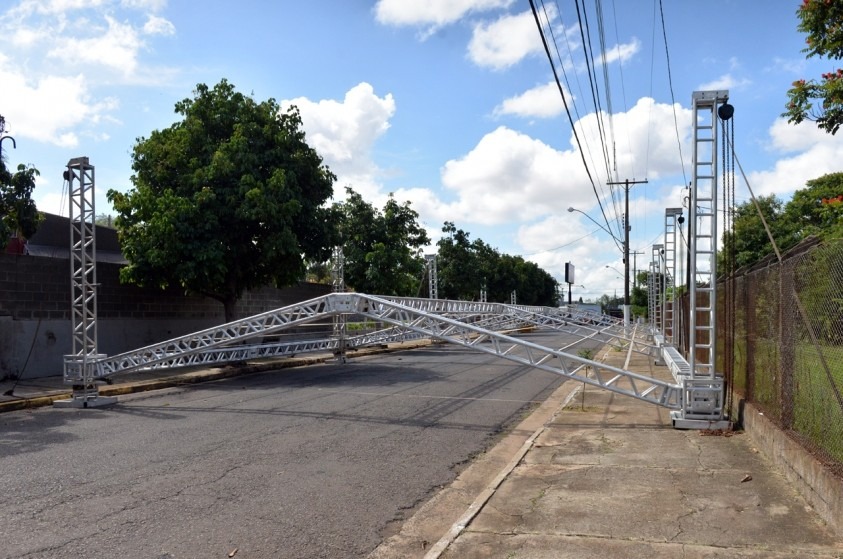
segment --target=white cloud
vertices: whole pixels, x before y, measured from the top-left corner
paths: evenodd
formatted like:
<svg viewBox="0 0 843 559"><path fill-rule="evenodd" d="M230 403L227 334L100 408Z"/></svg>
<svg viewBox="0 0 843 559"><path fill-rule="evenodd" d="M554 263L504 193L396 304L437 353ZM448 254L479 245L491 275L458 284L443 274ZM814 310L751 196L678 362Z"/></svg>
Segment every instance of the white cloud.
<svg viewBox="0 0 843 559"><path fill-rule="evenodd" d="M3 86L0 90L0 104L8 118L16 136L26 137L64 147L75 147L78 143L77 131L81 125L98 121L116 108L117 102L111 98L93 102L89 97L86 79L82 74L70 77L48 76L35 80L29 80L22 74L11 68L8 60L0 54L0 82Z"/></svg>
<svg viewBox="0 0 843 559"><path fill-rule="evenodd" d="M110 3L110 0L22 0L19 4L8 12L12 15L18 17L28 16L33 14L50 15L64 14L71 11L101 7Z"/></svg>
<svg viewBox="0 0 843 559"><path fill-rule="evenodd" d="M505 127L500 127L482 138L474 149L463 157L446 163L442 171L442 182L445 187L457 193L459 200L448 207L453 219L491 225L530 219L553 212L566 204L562 199L580 201L587 199L587 194L577 187L585 182L585 174L581 164L575 162L578 157L574 151L560 152L538 140Z"/></svg>
<svg viewBox="0 0 843 559"><path fill-rule="evenodd" d="M505 8L513 4L514 0L379 0L374 9L376 20L381 24L397 26L428 26L434 29L456 22L471 12L480 12Z"/></svg>
<svg viewBox="0 0 843 559"><path fill-rule="evenodd" d="M308 142L323 158L325 162L337 176L340 186L350 185L358 192L364 195L378 195L378 189L376 181L380 171L371 159L371 151L374 144L389 128L389 121L395 111L395 103L391 93L381 98L376 95L372 86L364 82L350 89L342 102L331 100L312 101L306 98L283 100L279 103L283 112L291 105L299 107Z"/></svg>
<svg viewBox="0 0 843 559"><path fill-rule="evenodd" d="M689 152L687 145L692 119L691 111L678 106L656 103L652 98L641 98L627 113L616 113L612 118L613 139L609 138L607 142L613 141L618 173L622 176L630 178L648 177L653 179L678 173L682 170L677 133L683 144L683 153L688 160ZM586 158L598 173L605 178L605 167L602 163L602 151L596 113L591 113L576 123L580 139L586 146ZM603 115L605 132L609 133L608 117ZM686 160L686 170L689 164Z"/></svg>
<svg viewBox="0 0 843 559"><path fill-rule="evenodd" d="M504 69L512 66L527 56L541 54L543 49L538 30L532 12L527 11L516 15L505 15L491 23L480 23L474 27L472 38L468 47L470 59L476 64L498 70Z"/></svg>
<svg viewBox="0 0 843 559"><path fill-rule="evenodd" d="M108 27L104 34L90 38L62 37L57 40L54 47L48 52L48 56L60 59L69 64L95 63L104 65L114 70L120 71L125 75L130 75L134 73L138 65L137 58L138 51L143 45L135 28L128 24L120 23L106 15Z"/></svg>
<svg viewBox="0 0 843 559"><path fill-rule="evenodd" d="M752 84L751 80L745 79L739 79L729 74L725 74L714 80L697 86L697 90L702 91L729 90L739 90L748 88Z"/></svg>
<svg viewBox="0 0 843 559"><path fill-rule="evenodd" d="M590 213L598 204L578 151L572 139L570 149L561 151L515 130L502 126L482 137L472 151L462 157L447 162L441 171L442 183L456 198L447 202L426 188L413 188L401 191L401 196L409 198L424 219L436 223L448 220L461 223L499 226L527 221L532 222L554 215L566 215L569 205ZM682 172L672 107L646 98L640 100L629 112L616 114L614 120L619 172L631 178L656 178ZM583 142L591 146L586 157L590 165L602 156L596 133L585 133L594 128L595 116L590 114L576 124ZM687 143L691 112L677 107L681 138ZM609 189L603 184L608 180L591 170L601 196L609 196ZM610 219L618 218L610 207L607 211ZM677 200L668 205L677 206Z"/></svg>
<svg viewBox="0 0 843 559"><path fill-rule="evenodd" d="M556 82L552 81L546 84L535 87L517 96L508 98L495 108L493 114L497 116L509 114L524 117L552 118L564 113L564 104ZM565 90L566 97L571 104L571 95Z"/></svg>
<svg viewBox="0 0 843 559"><path fill-rule="evenodd" d="M633 38L630 43L615 45L617 46L611 48L606 52L605 57L601 57L600 63L609 64L618 61L624 62L630 59L640 51L641 43L637 38Z"/></svg>
<svg viewBox="0 0 843 559"><path fill-rule="evenodd" d="M167 5L167 0L121 0L120 4L124 7L143 11L156 12L162 11Z"/></svg>
<svg viewBox="0 0 843 559"><path fill-rule="evenodd" d="M786 119L780 117L776 119L769 130L770 138L770 149L775 152L793 154L789 157L779 157L771 169L748 173L748 180L752 189L756 196L774 194L787 200L794 190L804 188L807 181L840 170L839 161L843 160L843 137L828 134L818 129L813 122L805 122L795 125L787 123ZM743 186L743 180L739 177L739 184Z"/></svg>
<svg viewBox="0 0 843 559"><path fill-rule="evenodd" d="M143 27L143 33L150 35L162 35L169 36L175 34L175 26L168 20L159 16L150 15Z"/></svg>

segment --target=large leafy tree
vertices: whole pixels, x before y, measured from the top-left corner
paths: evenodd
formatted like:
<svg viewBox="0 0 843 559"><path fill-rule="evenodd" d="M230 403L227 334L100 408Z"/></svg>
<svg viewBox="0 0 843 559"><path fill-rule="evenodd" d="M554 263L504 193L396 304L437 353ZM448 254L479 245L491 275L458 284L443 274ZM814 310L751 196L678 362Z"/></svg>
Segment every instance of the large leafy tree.
<svg viewBox="0 0 843 559"><path fill-rule="evenodd" d="M837 172L807 181L805 188L797 190L789 202L785 205L784 215L791 226L795 239L801 239L810 235L829 236L839 237L843 231L843 172Z"/></svg>
<svg viewBox="0 0 843 559"><path fill-rule="evenodd" d="M445 222L442 229L445 234L438 242L438 290L440 298L456 300L476 300L482 287L492 279L492 273L495 263L494 259L478 257L475 248L470 240L470 234L456 227L453 222Z"/></svg>
<svg viewBox="0 0 843 559"><path fill-rule="evenodd" d="M43 219L43 215L38 212L36 205L32 198L32 194L35 187L35 179L39 174L38 170L31 166L19 165L14 173L10 172L7 168L4 161L0 161L0 252L5 249L12 235L17 233L28 239L37 231L38 227Z"/></svg>
<svg viewBox="0 0 843 559"><path fill-rule="evenodd" d="M282 286L294 283L303 276L305 259L326 260L335 239L330 212L323 204L332 196L334 177L315 150L306 143L300 115L294 107L283 114L274 99L260 102L238 92L225 78L212 88L200 83L192 96L175 104L175 112L183 118L166 129L153 131L148 138L139 138L133 149L133 188L125 194L112 189L107 194L117 214L115 221L128 265L121 270L121 280L140 285L165 287L173 285L216 299L224 305L226 321L233 321L235 305L245 290L272 284Z"/></svg>
<svg viewBox="0 0 843 559"><path fill-rule="evenodd" d="M413 296L417 294L424 266L424 259L421 251L430 241L425 229L418 224L418 215L409 202L399 203L390 195L381 212L370 204L351 188L347 188L347 200L334 206L340 216L340 229L344 259L344 281L359 292L386 295Z"/></svg>
<svg viewBox="0 0 843 559"><path fill-rule="evenodd" d="M781 116L786 116L793 123L799 123L805 120L815 121L818 127L834 135L843 123L843 69L838 68L821 75L819 80L809 80L801 79L794 82L787 93L789 100L786 107L787 111ZM843 3L836 0L803 0L796 13L800 21L797 29L807 35L805 52L807 57L822 56L838 60L843 56Z"/></svg>

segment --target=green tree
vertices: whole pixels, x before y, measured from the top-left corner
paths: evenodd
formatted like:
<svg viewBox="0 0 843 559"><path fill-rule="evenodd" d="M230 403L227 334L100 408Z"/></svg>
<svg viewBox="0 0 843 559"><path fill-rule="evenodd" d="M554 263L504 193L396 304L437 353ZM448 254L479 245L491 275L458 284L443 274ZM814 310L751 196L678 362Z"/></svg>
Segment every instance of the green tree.
<svg viewBox="0 0 843 559"><path fill-rule="evenodd" d="M479 239L470 242L469 234L458 228L451 222L445 222L442 231L448 235L438 241L439 267L439 295L443 298L465 300L477 300L481 289L485 286L488 300L508 303L514 290L519 304L532 305L555 306L558 301L558 283L553 276L532 262L526 261L521 257L503 254Z"/></svg>
<svg viewBox="0 0 843 559"><path fill-rule="evenodd" d="M789 224L794 235L793 242L800 240L810 235L817 235L825 237L839 237L843 231L843 172L837 172L807 181L805 188L797 190L784 208L784 216Z"/></svg>
<svg viewBox="0 0 843 559"><path fill-rule="evenodd" d="M18 165L16 173L11 173L7 168L4 161L0 161L0 251L4 250L12 235L16 233L27 239L34 235L43 219L43 215L38 212L36 205L32 198L32 193L35 187L35 179L39 174L38 170L31 166Z"/></svg>
<svg viewBox="0 0 843 559"><path fill-rule="evenodd" d="M299 112L295 107L282 114L275 99L259 102L236 91L225 78L212 89L204 84L197 85L194 95L175 104L175 112L183 118L166 129L153 131L148 138L139 138L133 149L133 188L125 194L111 189L107 196L113 204L122 247L129 264L121 270L121 280L139 285L165 287L176 284L189 292L212 297L224 304L226 321L233 321L235 305L245 290L272 284L279 286L290 285L303 277L305 259L325 261L336 239L330 211L322 205L332 196L334 176L306 141Z"/></svg>
<svg viewBox="0 0 843 559"><path fill-rule="evenodd" d="M453 222L445 222L441 231L445 234L438 242L438 289L440 298L456 300L474 300L478 299L481 288L489 283L493 263L488 261L482 270L479 267L479 261L470 240L470 234L456 227Z"/></svg>
<svg viewBox="0 0 843 559"><path fill-rule="evenodd" d="M753 264L774 251L763 223L753 202L749 201L736 206L731 231L725 231L723 237L723 248L718 254L718 269L724 273L728 271L730 262L734 262L736 269ZM758 206L780 249L786 249L793 245L793 235L791 225L784 215L782 201L773 195L757 197Z"/></svg>
<svg viewBox="0 0 843 559"><path fill-rule="evenodd" d="M385 295L413 296L417 294L424 265L422 250L430 241L425 229L418 224L418 213L411 208L410 202L398 203L391 193L382 211L376 209L351 188L346 188L347 200L334 206L340 217L340 228L344 259L344 279L347 285L360 292Z"/></svg>
<svg viewBox="0 0 843 559"><path fill-rule="evenodd" d="M799 123L806 119L817 123L818 128L835 135L843 121L843 69L838 68L822 75L819 81L801 79L794 82L787 93L789 100L786 106L787 111L783 115L792 123ZM807 57L822 56L837 60L843 57L843 3L837 1L821 0L803 0L796 12L800 22L796 28L807 35L805 52Z"/></svg>

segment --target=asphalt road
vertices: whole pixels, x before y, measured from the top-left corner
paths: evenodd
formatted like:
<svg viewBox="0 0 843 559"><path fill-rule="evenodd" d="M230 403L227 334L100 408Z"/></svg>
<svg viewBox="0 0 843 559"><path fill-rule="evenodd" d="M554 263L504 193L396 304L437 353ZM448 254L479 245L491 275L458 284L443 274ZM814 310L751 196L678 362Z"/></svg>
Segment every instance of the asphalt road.
<svg viewBox="0 0 843 559"><path fill-rule="evenodd" d="M121 404L108 409L41 409L0 415L0 556L7 558L148 558L157 559L210 558L363 558L441 487L449 483L471 458L495 443L496 437L551 393L563 378L458 347L433 347L350 360L344 365L322 365L260 374L121 399ZM562 335L528 334L529 340L558 348L565 344Z"/></svg>

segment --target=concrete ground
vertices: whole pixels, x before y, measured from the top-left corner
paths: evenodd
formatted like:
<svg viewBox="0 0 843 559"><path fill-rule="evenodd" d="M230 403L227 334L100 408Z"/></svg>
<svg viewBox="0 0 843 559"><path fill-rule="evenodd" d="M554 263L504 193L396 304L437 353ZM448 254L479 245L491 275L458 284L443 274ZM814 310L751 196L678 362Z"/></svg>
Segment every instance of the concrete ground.
<svg viewBox="0 0 843 559"><path fill-rule="evenodd" d="M748 433L672 429L668 411L643 402L571 381L563 385L552 398L558 405L555 410L541 409L513 432L524 441L521 450L493 476L482 470L483 461L502 463L493 449L407 522L401 533L386 541L371 555L371 559L414 557L453 559L676 558L843 558L843 539L828 526L756 447ZM647 358L633 353L626 369L661 378L670 378L666 367L652 366ZM623 367L627 354L605 349L599 357L609 364ZM457 507L462 487L483 486L473 500ZM440 533L444 517L451 519L444 537L430 539L429 524L438 524Z"/></svg>
<svg viewBox="0 0 843 559"><path fill-rule="evenodd" d="M817 514L759 449L748 433L673 430L667 410L634 399L569 381L486 454L477 458L450 486L444 488L369 556L373 559L403 558L448 559L501 558L507 559L622 558L843 558L843 538ZM234 368L224 368L177 373L142 373L124 376L112 386L103 386L100 393L116 395L240 374ZM46 404L67 394L58 377L18 382L10 396L11 381L0 382L0 412ZM669 372L643 356L616 351L606 348L597 355L599 360L640 373L670 379ZM327 357L288 360L287 366L302 365ZM249 366L248 370L279 367L277 362Z"/></svg>

